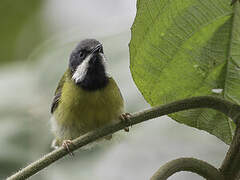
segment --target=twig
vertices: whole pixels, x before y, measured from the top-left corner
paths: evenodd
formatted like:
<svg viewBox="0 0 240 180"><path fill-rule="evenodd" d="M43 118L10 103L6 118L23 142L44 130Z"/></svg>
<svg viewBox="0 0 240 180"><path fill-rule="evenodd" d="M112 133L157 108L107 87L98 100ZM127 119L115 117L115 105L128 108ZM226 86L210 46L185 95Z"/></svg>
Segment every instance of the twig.
<svg viewBox="0 0 240 180"><path fill-rule="evenodd" d="M195 97L178 101L157 107L155 107L133 114L129 122L117 122L113 124L104 127L88 133L74 140L73 141L74 146L69 147L71 151L73 151L100 138L111 134L132 125L137 124L150 119L169 114L184 110L199 108L211 108L219 111L223 113L233 119L237 119L240 111L240 106L231 102L216 97L208 96L202 96L198 97ZM46 155L19 171L15 174L6 179L9 180L16 180L25 179L35 174L49 165L68 154L68 153L64 148L60 147L60 148Z"/></svg>
<svg viewBox="0 0 240 180"><path fill-rule="evenodd" d="M234 179L239 180L240 178L240 122L238 122L238 126L237 126L233 140L227 153L220 169L220 172L224 175L226 179Z"/></svg>
<svg viewBox="0 0 240 180"><path fill-rule="evenodd" d="M213 166L204 161L193 158L178 158L180 159L173 160L167 163L158 169L158 171L152 176L150 180L165 180L172 175L177 172L184 171L189 171L197 174L209 180L224 180L224 178L220 172Z"/></svg>

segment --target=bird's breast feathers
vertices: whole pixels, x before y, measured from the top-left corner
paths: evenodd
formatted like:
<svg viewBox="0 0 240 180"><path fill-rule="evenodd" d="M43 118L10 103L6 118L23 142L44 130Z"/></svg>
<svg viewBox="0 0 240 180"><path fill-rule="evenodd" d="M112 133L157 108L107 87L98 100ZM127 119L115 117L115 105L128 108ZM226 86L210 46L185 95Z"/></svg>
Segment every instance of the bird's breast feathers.
<svg viewBox="0 0 240 180"><path fill-rule="evenodd" d="M123 113L124 105L122 97L119 89L113 78L109 78L109 81L106 87L95 91L89 91L83 90L80 86L76 86L76 84L70 79L66 79L66 80L62 88L62 93L59 102L58 106L54 112L54 120L58 127L55 131L60 131L60 129L65 129L62 131L66 131L66 129L76 130L77 134L75 135L78 136L92 130L112 122L112 121L117 120L120 114Z"/></svg>

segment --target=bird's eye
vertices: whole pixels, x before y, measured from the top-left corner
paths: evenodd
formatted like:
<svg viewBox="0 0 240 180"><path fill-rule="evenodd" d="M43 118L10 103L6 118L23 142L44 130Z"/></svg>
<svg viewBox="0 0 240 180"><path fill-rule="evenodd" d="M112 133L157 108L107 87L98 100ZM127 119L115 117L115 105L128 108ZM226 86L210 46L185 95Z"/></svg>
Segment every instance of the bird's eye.
<svg viewBox="0 0 240 180"><path fill-rule="evenodd" d="M81 59L83 59L85 57L85 53L82 51L81 50L78 54Z"/></svg>

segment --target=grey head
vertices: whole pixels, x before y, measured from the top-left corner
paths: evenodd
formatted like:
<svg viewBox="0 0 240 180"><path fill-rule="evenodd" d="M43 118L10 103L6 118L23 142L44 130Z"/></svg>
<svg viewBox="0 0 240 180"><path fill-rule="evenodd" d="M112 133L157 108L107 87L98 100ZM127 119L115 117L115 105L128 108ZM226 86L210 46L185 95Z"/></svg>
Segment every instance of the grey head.
<svg viewBox="0 0 240 180"><path fill-rule="evenodd" d="M80 86L81 87L86 90L91 91L97 90L103 88L107 85L108 81L108 76L107 78L106 71L105 62L106 60L103 52L103 48L102 44L98 41L94 39L84 39L86 40L82 40L72 52L70 57L69 64L69 68L71 73L72 79L76 85Z"/></svg>

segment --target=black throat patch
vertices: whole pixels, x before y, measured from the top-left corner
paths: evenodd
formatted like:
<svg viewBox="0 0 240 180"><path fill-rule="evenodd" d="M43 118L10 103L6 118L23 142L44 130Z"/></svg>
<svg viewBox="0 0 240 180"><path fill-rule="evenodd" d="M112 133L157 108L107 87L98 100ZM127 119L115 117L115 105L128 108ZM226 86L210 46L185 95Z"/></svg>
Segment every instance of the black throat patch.
<svg viewBox="0 0 240 180"><path fill-rule="evenodd" d="M98 90L103 88L107 85L108 81L108 78L106 74L104 65L100 61L99 59L93 59L89 61L89 65L85 78L80 82L76 84L80 86L85 90L91 91Z"/></svg>

